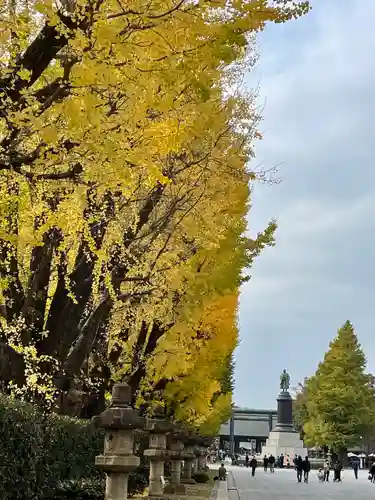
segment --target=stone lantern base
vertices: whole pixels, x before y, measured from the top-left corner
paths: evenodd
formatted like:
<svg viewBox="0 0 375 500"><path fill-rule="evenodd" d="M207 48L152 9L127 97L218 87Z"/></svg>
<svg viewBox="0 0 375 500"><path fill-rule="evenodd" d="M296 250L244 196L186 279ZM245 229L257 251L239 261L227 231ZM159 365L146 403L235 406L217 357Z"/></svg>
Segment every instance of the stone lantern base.
<svg viewBox="0 0 375 500"><path fill-rule="evenodd" d="M186 493L186 485L182 484L175 485L173 484L167 484L164 489L164 493L168 495L185 495Z"/></svg>

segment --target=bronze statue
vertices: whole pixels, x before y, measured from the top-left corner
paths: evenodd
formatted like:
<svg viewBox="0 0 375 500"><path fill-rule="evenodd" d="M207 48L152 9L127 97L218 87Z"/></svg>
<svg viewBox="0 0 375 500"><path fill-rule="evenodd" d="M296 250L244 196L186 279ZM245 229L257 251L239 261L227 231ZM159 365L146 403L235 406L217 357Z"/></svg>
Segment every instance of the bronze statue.
<svg viewBox="0 0 375 500"><path fill-rule="evenodd" d="M280 388L282 391L283 392L287 392L290 386L290 377L286 370L287 369L284 369L280 377Z"/></svg>

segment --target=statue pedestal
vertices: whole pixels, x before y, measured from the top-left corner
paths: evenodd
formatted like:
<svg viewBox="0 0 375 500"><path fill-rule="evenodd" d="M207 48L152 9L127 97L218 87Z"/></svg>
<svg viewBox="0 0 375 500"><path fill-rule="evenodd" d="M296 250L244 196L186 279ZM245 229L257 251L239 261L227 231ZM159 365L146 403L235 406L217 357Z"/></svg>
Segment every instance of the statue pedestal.
<svg viewBox="0 0 375 500"><path fill-rule="evenodd" d="M277 423L276 428L272 431L285 432L295 432L293 426L293 403L291 395L286 391L282 391L279 395L277 399Z"/></svg>
<svg viewBox="0 0 375 500"><path fill-rule="evenodd" d="M262 455L268 455L272 454L275 458L283 454L284 456L289 455L290 459L293 459L295 455L300 455L304 458L307 454L307 450L304 446L303 441L299 438L299 433L294 430L293 425L293 421L292 400L291 396L287 391L283 391L278 395L277 402L278 418L276 427L271 431L265 445L262 449Z"/></svg>
<svg viewBox="0 0 375 500"><path fill-rule="evenodd" d="M296 455L300 455L303 459L307 454L307 450L304 446L303 442L300 438L298 432L287 432L271 431L265 445L262 448L262 455L266 455L268 456L272 454L275 458L282 454L285 456L289 455L291 461Z"/></svg>

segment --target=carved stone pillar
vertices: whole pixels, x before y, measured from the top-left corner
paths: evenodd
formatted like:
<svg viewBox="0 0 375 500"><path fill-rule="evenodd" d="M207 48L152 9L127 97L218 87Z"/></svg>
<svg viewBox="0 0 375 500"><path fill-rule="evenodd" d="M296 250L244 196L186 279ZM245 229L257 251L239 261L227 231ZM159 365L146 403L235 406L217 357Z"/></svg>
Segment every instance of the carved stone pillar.
<svg viewBox="0 0 375 500"><path fill-rule="evenodd" d="M130 407L131 397L131 392L130 387L126 384L115 384L112 393L112 399L110 407L101 414L96 420L96 425L105 429L105 433L104 454L96 457L95 462L97 467L104 471L107 475L106 483L105 500L126 500L129 473L136 469L140 462L140 458L133 455L133 430L144 428L145 419L139 416L138 412Z"/></svg>
<svg viewBox="0 0 375 500"><path fill-rule="evenodd" d="M184 451L185 451L184 458L184 464L182 476L182 482L188 484L194 484L196 480L192 479L194 461L196 460L195 451L194 449L195 441L194 437L190 434L188 434L184 442L185 446Z"/></svg>
<svg viewBox="0 0 375 500"><path fill-rule="evenodd" d="M197 471L198 473L198 465L199 449L199 445L200 439L197 433L193 433L191 438L192 440L192 444L193 450L195 457L192 463L192 472L194 475Z"/></svg>
<svg viewBox="0 0 375 500"><path fill-rule="evenodd" d="M164 486L162 482L162 478L164 475L164 464L167 457L167 452L166 448L167 440L167 433L171 431L173 428L172 424L165 418L165 412L161 407L155 410L153 418L148 418L146 422L146 430L150 433L149 438L149 448L144 451L144 455L148 457L150 461L149 492L149 496L152 497L161 496L164 491Z"/></svg>
<svg viewBox="0 0 375 500"><path fill-rule="evenodd" d="M212 437L207 437L207 436L202 438L202 448L203 456L201 460L201 466L203 467L203 471L207 469L207 454L208 456L210 446L212 445L213 439Z"/></svg>
<svg viewBox="0 0 375 500"><path fill-rule="evenodd" d="M197 466L197 472L201 472L205 471L206 465L206 451L204 438L198 434L196 446Z"/></svg>
<svg viewBox="0 0 375 500"><path fill-rule="evenodd" d="M181 464L184 457L183 432L181 432L181 428L178 426L174 426L174 431L171 436L171 440L170 447L168 451L168 457L171 462L171 483L165 487L165 493L174 494L186 494L186 489L185 485L181 484Z"/></svg>

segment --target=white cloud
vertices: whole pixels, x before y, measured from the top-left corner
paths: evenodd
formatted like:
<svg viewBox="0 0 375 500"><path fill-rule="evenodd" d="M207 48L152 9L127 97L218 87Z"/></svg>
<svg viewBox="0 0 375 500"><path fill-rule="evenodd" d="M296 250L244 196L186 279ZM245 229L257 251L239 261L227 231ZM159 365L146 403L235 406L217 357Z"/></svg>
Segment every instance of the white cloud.
<svg viewBox="0 0 375 500"><path fill-rule="evenodd" d="M284 63L282 70L278 69L279 50L273 43L272 37L261 52L261 58L258 71L255 78L260 80L261 98L266 99L264 129L265 127L265 143L258 148L261 156L272 159L273 155L278 155L276 162L283 161L289 163L294 160L310 161L314 159L321 160L324 153L332 157L335 153L340 155L340 149L355 148L356 141L361 139L352 133L364 126L364 118L372 118L375 105L373 98L369 103L368 94L374 95L373 84L373 77L375 73L375 60L372 56L375 49L375 37L370 24L375 15L375 2L368 0L362 2L352 3L337 0L331 1L331 7L327 7L327 2L323 0L313 2L314 11L310 15L315 19L315 31L305 38L294 39L292 33L294 26L284 28L285 38L289 41L281 47L285 52L281 58ZM307 27L310 22L310 17L296 21ZM268 52L272 53L271 57L267 57ZM296 44L301 46L295 50Z"/></svg>
<svg viewBox="0 0 375 500"><path fill-rule="evenodd" d="M353 200L342 200L331 203L316 198L304 199L298 199L288 204L284 210L280 212L278 219L282 231L284 225L284 238L286 232L288 236L298 236L305 235L310 238L318 234L329 233L333 231L343 231L347 232L356 227L364 221L370 213L375 214L375 191L370 191L367 195Z"/></svg>

